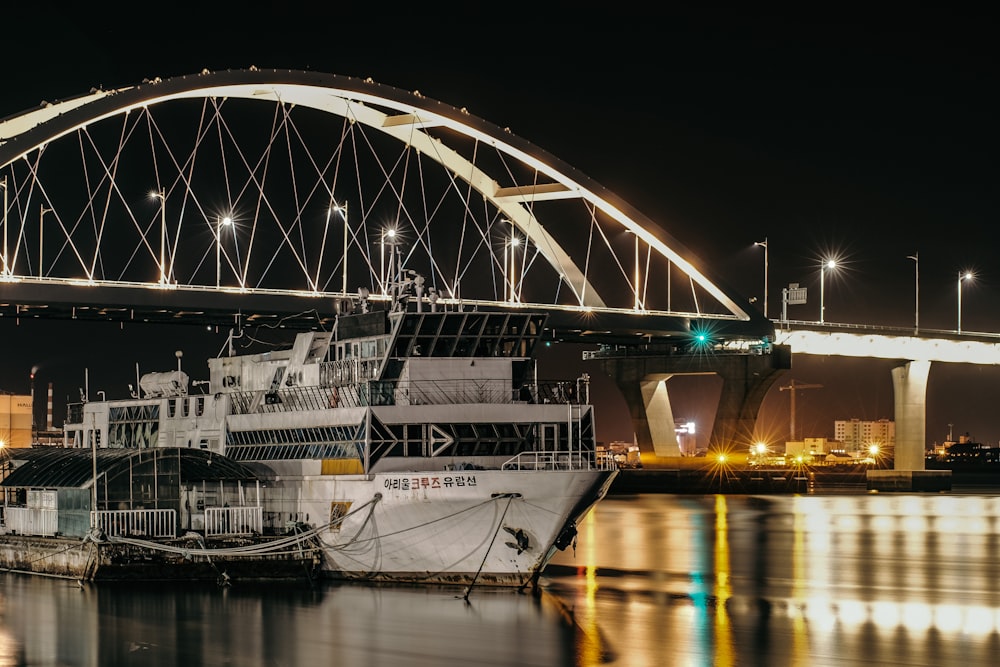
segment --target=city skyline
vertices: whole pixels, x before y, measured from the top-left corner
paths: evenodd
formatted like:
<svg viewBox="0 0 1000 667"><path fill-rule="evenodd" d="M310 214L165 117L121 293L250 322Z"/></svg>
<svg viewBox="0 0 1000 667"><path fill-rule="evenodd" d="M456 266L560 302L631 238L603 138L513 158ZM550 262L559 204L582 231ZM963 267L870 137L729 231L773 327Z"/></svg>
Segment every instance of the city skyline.
<svg viewBox="0 0 1000 667"><path fill-rule="evenodd" d="M65 99L97 87L127 86L155 76L165 77L253 65L315 70L364 77L445 102L512 131L593 178L643 212L719 271L728 283L775 320L781 315L781 289L795 282L809 291L807 304L789 306L788 319L908 327L968 331L1000 332L1000 279L987 234L997 216L994 112L996 75L990 69L992 46L975 16L829 17L819 20L764 15L707 17L688 11L586 17L533 24L452 20L449 24L378 22L379 38L357 27L373 20L359 12L290 14L275 8L264 25L260 14L204 12L196 20L172 15L123 27L101 16L68 11L43 19L15 9L10 52L32 54L26 64L8 71L3 115L15 114L44 100ZM801 357L782 379L824 384L823 389L799 395L799 426L832 424L831 410L846 418L891 418L893 406L888 362ZM934 365L928 389L927 440L931 443L951 425L983 442L1000 443L1000 422L991 415L1000 377L996 368ZM26 359L6 359L0 389L13 390L26 365L40 363L43 382L50 357L59 356L56 368L78 364L56 395L74 393L83 363L72 359L89 351L84 340L69 354L54 334ZM605 378L593 378L603 409L596 418L604 440L631 438L623 403ZM760 425L776 432L787 430L788 394L774 389L765 400ZM676 401L675 416L692 416L713 391L696 385ZM596 376L574 350L551 355L553 363L575 365ZM6 322L4 336L20 348L42 337L36 331L19 340ZM215 340L204 340L187 357L219 351ZM61 50L39 48L34 36L44 24L46 43L59 43ZM824 273L822 262L835 257L839 266ZM963 284L959 272L967 270L976 278ZM59 53L75 53L71 67Z"/></svg>

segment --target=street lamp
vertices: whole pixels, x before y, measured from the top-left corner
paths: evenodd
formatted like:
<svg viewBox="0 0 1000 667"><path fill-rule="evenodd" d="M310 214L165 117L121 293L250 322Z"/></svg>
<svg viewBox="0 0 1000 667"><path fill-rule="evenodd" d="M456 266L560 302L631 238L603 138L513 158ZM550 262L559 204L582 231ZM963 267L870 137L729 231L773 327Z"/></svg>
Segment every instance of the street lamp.
<svg viewBox="0 0 1000 667"><path fill-rule="evenodd" d="M38 272L39 278L43 277L43 233L44 229L43 222L44 215L48 212L52 212L52 209L47 208L42 204L40 208L39 225L39 261Z"/></svg>
<svg viewBox="0 0 1000 667"><path fill-rule="evenodd" d="M764 305L763 314L766 319L768 315L768 243L766 236L763 242L755 242L754 246L759 246L764 248Z"/></svg>
<svg viewBox="0 0 1000 667"><path fill-rule="evenodd" d="M502 219L501 222L510 224L511 228L509 240L504 242L504 251L503 270L506 274L509 267L509 273L505 277L505 291L504 300L512 303L516 302L516 280L515 276L516 268L516 249L520 246L521 240L516 233L517 229L513 221L506 219ZM509 266L508 263L508 251L509 253Z"/></svg>
<svg viewBox="0 0 1000 667"><path fill-rule="evenodd" d="M919 330L919 253L915 252L913 256L908 256L907 258L915 261L915 328L914 330L916 334Z"/></svg>
<svg viewBox="0 0 1000 667"><path fill-rule="evenodd" d="M166 227L165 206L165 192L163 189L149 193L151 198L159 198L161 202L161 219L160 242L160 260L159 264L160 272L160 277L159 284L162 286L166 285L165 262Z"/></svg>
<svg viewBox="0 0 1000 667"><path fill-rule="evenodd" d="M342 215L344 222L343 264L343 274L342 291L345 296L347 295L347 277L348 257L349 235L348 210L348 203L346 202L341 206L334 201L333 210L338 212Z"/></svg>
<svg viewBox="0 0 1000 667"><path fill-rule="evenodd" d="M973 279L973 273L970 271L958 271L957 294L958 298L957 303L957 333L961 334L962 296L962 282Z"/></svg>
<svg viewBox="0 0 1000 667"><path fill-rule="evenodd" d="M393 227L382 231L380 247L380 277L382 281L382 295L386 296L389 279L393 269L396 231ZM385 249L387 242L390 247L389 267L386 268Z"/></svg>
<svg viewBox="0 0 1000 667"><path fill-rule="evenodd" d="M521 239L514 234L512 229L512 234L510 242L511 247L510 258L510 299L511 303L517 303L516 278L516 252L520 245Z"/></svg>
<svg viewBox="0 0 1000 667"><path fill-rule="evenodd" d="M836 260L830 259L821 264L821 279L820 302L820 323L825 323L825 269L832 269L836 267Z"/></svg>
<svg viewBox="0 0 1000 667"><path fill-rule="evenodd" d="M8 277L10 273L8 266L8 199L7 178L5 176L0 179L0 185L3 189L4 194L3 201L3 226L4 230L3 249L3 277Z"/></svg>
<svg viewBox="0 0 1000 667"><path fill-rule="evenodd" d="M220 287L221 279L221 226L232 226L233 222L232 217L227 216L217 221L216 230L216 255L217 273L216 288Z"/></svg>

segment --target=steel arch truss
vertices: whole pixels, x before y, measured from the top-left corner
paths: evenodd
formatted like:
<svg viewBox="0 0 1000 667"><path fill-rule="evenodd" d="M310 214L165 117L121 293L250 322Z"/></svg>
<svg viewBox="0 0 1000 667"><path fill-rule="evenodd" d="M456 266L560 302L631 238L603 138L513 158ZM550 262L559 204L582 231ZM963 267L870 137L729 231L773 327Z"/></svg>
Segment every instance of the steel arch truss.
<svg viewBox="0 0 1000 667"><path fill-rule="evenodd" d="M367 80L318 73L251 69L146 81L137 86L87 94L20 114L0 123L0 186L4 199L1 281L321 296L335 299L355 297L361 287L374 299L387 299L392 281L410 278L441 305L462 303L743 321L759 319L741 297L714 281L694 256L658 226L611 193L534 145L461 109Z"/></svg>

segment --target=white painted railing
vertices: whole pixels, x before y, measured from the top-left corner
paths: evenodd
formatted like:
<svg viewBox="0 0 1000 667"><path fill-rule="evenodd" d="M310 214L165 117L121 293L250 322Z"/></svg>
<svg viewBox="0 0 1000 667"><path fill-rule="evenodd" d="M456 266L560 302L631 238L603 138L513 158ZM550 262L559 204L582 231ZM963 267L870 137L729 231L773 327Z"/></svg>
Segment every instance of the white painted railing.
<svg viewBox="0 0 1000 667"><path fill-rule="evenodd" d="M205 536L220 535L262 533L263 529L263 521L262 508L258 506L239 506L235 507L211 507L205 508Z"/></svg>
<svg viewBox="0 0 1000 667"><path fill-rule="evenodd" d="M91 526L102 531L108 536L161 537L176 537L176 511L168 509L142 509L138 510L110 510L90 512Z"/></svg>
<svg viewBox="0 0 1000 667"><path fill-rule="evenodd" d="M58 532L58 511L54 509L48 509L17 507L6 507L5 512L5 524L8 532L24 535L53 536Z"/></svg>

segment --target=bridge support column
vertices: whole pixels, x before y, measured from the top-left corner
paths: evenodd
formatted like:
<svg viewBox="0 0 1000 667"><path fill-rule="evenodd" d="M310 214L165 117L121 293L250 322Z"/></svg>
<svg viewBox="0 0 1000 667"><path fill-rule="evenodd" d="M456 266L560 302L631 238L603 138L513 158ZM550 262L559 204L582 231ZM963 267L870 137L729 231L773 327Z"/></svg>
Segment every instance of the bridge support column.
<svg viewBox="0 0 1000 667"><path fill-rule="evenodd" d="M868 472L868 489L873 490L916 491L925 490L932 491L950 489L950 471L926 470L925 462L926 424L926 391L931 361L909 361L892 369L896 444L893 470L873 470Z"/></svg>
<svg viewBox="0 0 1000 667"><path fill-rule="evenodd" d="M680 456L679 444L676 435L675 422L669 398L667 385L672 373L639 381L643 409L645 426L656 457ZM636 420L635 412L630 410L633 414L633 423L635 426Z"/></svg>
<svg viewBox="0 0 1000 667"><path fill-rule="evenodd" d="M930 366L930 361L910 361L905 364L892 369L894 396L895 435L896 439L894 468L898 470L925 470L926 389Z"/></svg>
<svg viewBox="0 0 1000 667"><path fill-rule="evenodd" d="M668 380L675 375L719 375L722 379L722 390L710 439L710 448L728 449L735 445L750 445L755 433L757 416L768 389L791 364L790 350L785 346L773 346L771 354L636 355L632 353L621 356L597 357L604 372L616 382L628 407L644 467L656 467L658 458L680 456L668 390Z"/></svg>

